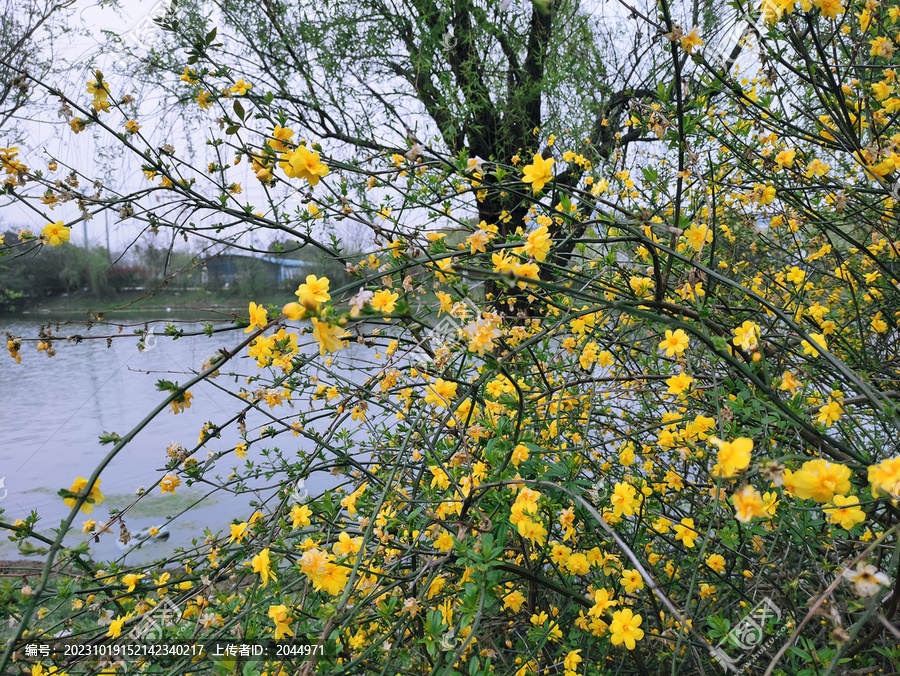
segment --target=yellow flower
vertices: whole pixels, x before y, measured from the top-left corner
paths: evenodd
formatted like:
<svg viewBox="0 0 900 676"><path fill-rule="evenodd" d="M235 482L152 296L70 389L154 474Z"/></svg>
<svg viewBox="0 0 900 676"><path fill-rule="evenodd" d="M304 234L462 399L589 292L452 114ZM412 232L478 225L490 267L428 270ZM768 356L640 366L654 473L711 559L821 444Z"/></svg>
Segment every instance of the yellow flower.
<svg viewBox="0 0 900 676"><path fill-rule="evenodd" d="M242 96L246 94L248 90L252 88L252 84L244 82L243 78L239 79L230 89L231 92Z"/></svg>
<svg viewBox="0 0 900 676"><path fill-rule="evenodd" d="M399 294L386 289L384 289L375 293L370 302L373 309L389 314L394 311Z"/></svg>
<svg viewBox="0 0 900 676"><path fill-rule="evenodd" d="M885 460L878 464L874 465L868 467L868 480L871 486L872 496L877 498L879 490L896 498L900 498L900 456Z"/></svg>
<svg viewBox="0 0 900 676"><path fill-rule="evenodd" d="M711 243L713 238L713 234L706 224L700 224L692 223L690 227L684 234L692 248L696 251L701 251L705 243Z"/></svg>
<svg viewBox="0 0 900 676"><path fill-rule="evenodd" d="M804 462L799 471L795 472L791 477L793 485L791 492L800 499L812 499L818 502L828 502L836 495L846 495L850 490L850 481L851 471L848 467L821 459Z"/></svg>
<svg viewBox="0 0 900 676"><path fill-rule="evenodd" d="M322 303L326 302L332 298L328 292L330 283L329 279L325 277L319 278L315 275L311 274L306 277L306 281L299 286L295 294L298 298L299 303L309 310L317 310ZM290 319L296 319L300 317L289 316ZM286 311L289 306L285 306Z"/></svg>
<svg viewBox="0 0 900 676"><path fill-rule="evenodd" d="M634 487L626 483L616 483L610 501L613 507L613 512L615 516L632 516L635 512L636 508L640 505L640 500L636 496L637 492Z"/></svg>
<svg viewBox="0 0 900 676"><path fill-rule="evenodd" d="M575 553L568 557L565 564L566 568L571 574L583 576L590 572L590 564L585 553Z"/></svg>
<svg viewBox="0 0 900 676"><path fill-rule="evenodd" d="M819 356L818 348L827 350L828 348L824 335L815 333L809 333L811 340L812 338L812 343L806 340L802 340L801 344L804 354L810 355L815 358Z"/></svg>
<svg viewBox="0 0 900 676"><path fill-rule="evenodd" d="M274 150L278 152L288 152L289 148L285 143L289 143L294 134L293 130L289 128L283 128L276 124L272 133L272 138L267 140L266 144Z"/></svg>
<svg viewBox="0 0 900 676"><path fill-rule="evenodd" d="M125 125L126 131L130 134L134 134L138 132L141 127L142 126L133 120L128 120Z"/></svg>
<svg viewBox="0 0 900 676"><path fill-rule="evenodd" d="M803 384L798 380L796 379L790 371L785 371L782 376L782 380L779 386L779 390L790 390L792 395L796 395L798 388Z"/></svg>
<svg viewBox="0 0 900 676"><path fill-rule="evenodd" d="M694 519L690 518L683 518L674 528L676 540L681 540L686 547L691 548L695 547L695 540L699 537L699 533L695 529Z"/></svg>
<svg viewBox="0 0 900 676"><path fill-rule="evenodd" d="M245 329L245 334L255 330L256 329L263 329L268 322L268 312L262 305L258 305L254 302L249 303L249 311L250 323Z"/></svg>
<svg viewBox="0 0 900 676"><path fill-rule="evenodd" d="M749 465L753 448L753 441L748 438L737 438L730 442L723 442L711 436L710 441L719 447L716 464L713 468L714 475L726 478L733 476Z"/></svg>
<svg viewBox="0 0 900 676"><path fill-rule="evenodd" d="M681 328L675 331L665 330L665 338L658 346L660 350L664 350L667 357L675 355L680 356L688 346L689 342L689 338Z"/></svg>
<svg viewBox="0 0 900 676"><path fill-rule="evenodd" d="M698 28L694 27L689 33L681 38L681 48L689 54L693 52L694 47L703 45L704 41L699 37Z"/></svg>
<svg viewBox="0 0 900 676"><path fill-rule="evenodd" d="M113 638L116 638L120 636L125 622L130 618L130 613L125 616L118 616L115 620L111 621L108 632L107 632L106 636Z"/></svg>
<svg viewBox="0 0 900 676"><path fill-rule="evenodd" d="M41 235L41 239L52 246L59 246L70 240L70 229L64 226L64 222L61 220L54 223L47 224L43 229Z"/></svg>
<svg viewBox="0 0 900 676"><path fill-rule="evenodd" d="M786 280L793 282L798 286L803 283L806 275L806 272L796 266L793 266L786 276Z"/></svg>
<svg viewBox="0 0 900 676"><path fill-rule="evenodd" d="M527 241L523 247L525 254L539 262L544 262L553 242L548 233L548 228L545 226L541 226L529 234Z"/></svg>
<svg viewBox="0 0 900 676"><path fill-rule="evenodd" d="M843 408L839 402L833 399L819 408L818 413L817 422L826 426L829 427L840 418L843 413Z"/></svg>
<svg viewBox="0 0 900 676"><path fill-rule="evenodd" d="M870 41L871 48L870 53L871 56L881 56L887 58L891 58L893 55L894 47L890 38L884 37L879 37Z"/></svg>
<svg viewBox="0 0 900 676"><path fill-rule="evenodd" d="M523 182L532 184L533 191L536 193L543 189L544 185L552 179L552 168L554 163L553 159L544 160L540 154L535 154L533 158L533 163L526 165L523 169Z"/></svg>
<svg viewBox="0 0 900 676"><path fill-rule="evenodd" d="M273 620L275 627L275 632L274 639L279 640L287 636L294 636L294 633L289 626L292 618L289 616L287 607L284 604L276 606L270 606L268 612L268 617Z"/></svg>
<svg viewBox="0 0 900 676"><path fill-rule="evenodd" d="M108 99L109 90L109 86L108 82L103 81L102 76L93 80L92 80L87 83L87 90L95 99L100 101ZM96 75L100 75L99 70Z"/></svg>
<svg viewBox="0 0 900 676"><path fill-rule="evenodd" d="M644 633L640 626L643 618L639 615L634 615L632 610L628 609L614 612L612 621L609 628L611 635L610 639L613 645L620 645L624 643L628 650L634 650L636 642L644 637Z"/></svg>
<svg viewBox="0 0 900 676"><path fill-rule="evenodd" d="M742 523L748 523L755 518L762 517L767 517L768 513L765 508L765 502L763 498L756 489L751 486L747 485L733 495L732 498L736 513L735 518Z"/></svg>
<svg viewBox="0 0 900 676"><path fill-rule="evenodd" d="M91 489L86 499L80 507L80 511L91 515L95 504L101 504L105 499L99 488L101 480L97 479ZM88 480L78 476L69 490L72 493L81 494L87 486ZM71 508L76 504L76 498L64 498L64 504Z"/></svg>
<svg viewBox="0 0 900 676"><path fill-rule="evenodd" d="M323 322L314 317L310 319L314 326L313 335L314 339L319 342L320 356L324 356L325 352L335 352L340 350L344 347L342 338L347 334L342 327Z"/></svg>
<svg viewBox="0 0 900 676"><path fill-rule="evenodd" d="M723 556L719 554L713 554L706 558L706 564L713 570L717 572L721 573L725 571L725 566L726 562Z"/></svg>
<svg viewBox="0 0 900 676"><path fill-rule="evenodd" d="M246 522L238 524L230 524L231 537L229 538L229 542L236 540L239 543L241 543L247 533L247 529L249 524Z"/></svg>
<svg viewBox="0 0 900 676"><path fill-rule="evenodd" d="M831 502L824 507L824 511L830 523L839 525L845 530L850 530L856 525L865 521L866 515L859 506L859 500L856 496L852 496L835 495Z"/></svg>
<svg viewBox="0 0 900 676"><path fill-rule="evenodd" d="M454 382L448 381L438 378L434 384L429 384L426 388L425 404L433 404L441 408L447 407L452 399L454 399L457 395L458 384Z"/></svg>
<svg viewBox="0 0 900 676"><path fill-rule="evenodd" d="M509 608L513 610L513 612L518 613L525 601L525 596L520 591L516 590L504 597L504 608Z"/></svg>
<svg viewBox="0 0 900 676"><path fill-rule="evenodd" d="M669 386L668 393L671 394L678 395L690 388L693 381L692 377L683 372L675 376L669 378L665 381Z"/></svg>
<svg viewBox="0 0 900 676"><path fill-rule="evenodd" d="M435 549L445 552L450 551L454 545L454 541L452 535L447 531L442 529L442 532L434 542Z"/></svg>
<svg viewBox="0 0 900 676"><path fill-rule="evenodd" d="M739 346L746 350L756 350L758 347L758 342L760 334L760 327L754 322L747 320L739 327L732 330L736 337L732 341L735 346Z"/></svg>
<svg viewBox="0 0 900 676"><path fill-rule="evenodd" d="M282 154L279 166L289 178L306 179L311 187L317 185L321 177L327 176L329 172L328 166L321 162L319 153L311 151L301 144L293 151Z"/></svg>
<svg viewBox="0 0 900 676"><path fill-rule="evenodd" d="M134 592L137 583L143 576L143 574L127 574L122 577L123 583L127 585L127 592Z"/></svg>
<svg viewBox="0 0 900 676"><path fill-rule="evenodd" d="M310 526L311 522L310 516L313 514L310 508L305 505L294 505L290 514L293 528Z"/></svg>
<svg viewBox="0 0 900 676"><path fill-rule="evenodd" d="M763 184L754 184L754 189L752 193L751 198L756 201L761 205L766 205L773 202L776 196L776 190L774 186Z"/></svg>
<svg viewBox="0 0 900 676"><path fill-rule="evenodd" d="M515 468L519 468L520 463L528 459L529 455L529 448L523 444L518 444L513 450L511 461Z"/></svg>
<svg viewBox="0 0 900 676"><path fill-rule="evenodd" d="M343 556L357 553L361 549L363 538L361 537L351 538L349 534L345 532L340 532L339 539L333 546L333 552L338 556Z"/></svg>
<svg viewBox="0 0 900 676"><path fill-rule="evenodd" d="M333 596L339 595L343 590L347 583L350 571L346 567L326 562L323 573L319 574L314 582L314 587L319 590L323 590Z"/></svg>
<svg viewBox="0 0 900 676"><path fill-rule="evenodd" d="M188 390L171 401L170 404L173 414L179 414L186 408L190 408L193 395Z"/></svg>
<svg viewBox="0 0 900 676"><path fill-rule="evenodd" d="M787 149L782 151L777 155L775 159L778 164L783 167L792 167L796 154L796 150L792 149Z"/></svg>
<svg viewBox="0 0 900 676"><path fill-rule="evenodd" d="M644 585L641 575L636 569L627 569L622 571L621 577L622 585L627 593L632 593L637 590L643 589Z"/></svg>
<svg viewBox="0 0 900 676"><path fill-rule="evenodd" d="M198 95L194 100L198 103L199 107L204 110L208 110L210 106L209 107L208 97L210 96L210 92L208 92L201 90Z"/></svg>
<svg viewBox="0 0 900 676"><path fill-rule="evenodd" d="M262 582L262 587L266 587L270 577L274 581L278 581L271 569L271 565L269 557L269 549L265 548L254 557L251 562L252 570L260 575Z"/></svg>
<svg viewBox="0 0 900 676"><path fill-rule="evenodd" d="M306 311L304 307L298 303L294 302L290 302L283 306L282 313L286 318L292 321L300 320L306 316Z"/></svg>
<svg viewBox="0 0 900 676"><path fill-rule="evenodd" d="M807 165L807 169L805 173L805 177L808 178L815 176L821 177L826 175L830 171L830 167L828 164L824 163L817 159L815 159Z"/></svg>
<svg viewBox="0 0 900 676"><path fill-rule="evenodd" d="M584 659L580 656L581 650L579 649L568 652L568 653L564 659L563 664L565 670L573 672L577 670L579 665Z"/></svg>
<svg viewBox="0 0 900 676"><path fill-rule="evenodd" d="M170 493L175 495L175 488L181 484L180 479L174 475L169 475L160 481L161 494Z"/></svg>
<svg viewBox="0 0 900 676"><path fill-rule="evenodd" d="M843 14L845 10L842 3L842 0L811 0L813 5L821 9L822 16L832 19L836 19L837 15Z"/></svg>

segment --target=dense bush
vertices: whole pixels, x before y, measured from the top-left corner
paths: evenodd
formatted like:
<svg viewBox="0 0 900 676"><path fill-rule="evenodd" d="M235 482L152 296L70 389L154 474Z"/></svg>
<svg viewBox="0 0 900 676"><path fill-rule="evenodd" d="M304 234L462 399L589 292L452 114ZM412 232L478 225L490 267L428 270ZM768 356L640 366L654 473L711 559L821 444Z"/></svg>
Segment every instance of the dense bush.
<svg viewBox="0 0 900 676"><path fill-rule="evenodd" d="M119 85L96 72L88 84L89 100L74 96L65 103L73 133L93 125L130 149L153 186L194 215L229 220L215 232L222 244L244 231L275 232L340 262L352 280L342 284L322 273L305 276L292 303L276 308L265 288L231 329L247 334L241 345L158 387L166 395L146 420L125 435L103 434L110 451L102 466L59 492L72 510L59 532L41 536L34 517L6 525L18 543L42 537L51 550L40 585L20 592L22 607L0 668L39 669L21 653L22 639L70 633L85 641L120 642L163 606L174 607L160 631L167 642L238 636L313 643L317 654L247 665L244 674L646 674L752 670L790 675L886 672L897 664L900 497L897 230L896 74L891 67L900 10L894 6L824 1L763 6L758 74L734 77L707 57L699 31L677 26L667 2L649 11L648 88L617 103L621 130L593 137L524 123L542 118L529 99L512 125L483 93L478 39L502 41L479 9L454 8L455 52L442 57L467 95L470 120L493 122L500 142L490 147L485 126L456 132L431 108L444 140L425 147L404 124L406 147L392 149L336 129L323 102L298 115L283 81L264 71L240 77L232 43L189 13L164 25L189 51L169 83L202 110L217 107L209 149L226 158L195 169L187 155L149 142L120 100ZM199 440L166 449L167 469L150 489L175 494L184 483L240 493L262 477L280 490L222 531L206 529L188 549L145 570L87 561L88 547L62 552L62 534L102 502L101 471L156 415L181 413L205 379L235 394L235 411L203 426ZM304 209L246 209L227 170L248 162L266 193L282 183L302 190ZM436 69L441 13L396 38L415 53L410 69ZM172 659L138 662L147 673L234 672L234 663ZM351 258L330 226L350 219L371 231L371 250ZM533 41L550 34L556 3L533 4L530 23ZM84 566L85 573L51 587L48 566L59 558ZM277 33L290 17L251 12L236 23ZM190 232L133 196L130 208L156 226ZM329 472L340 487L307 497L300 483ZM126 511L82 526L89 538L129 518ZM214 442L228 425L240 430L242 443L226 450ZM369 103L402 120L402 110L373 93ZM19 185L43 181L25 166L10 172ZM399 65L394 74L413 77L425 102L435 100L427 85ZM651 151L626 157L627 138L651 143ZM35 248L52 246L60 228L49 223ZM308 114L331 131L313 139ZM9 336L10 354L21 358L21 337ZM303 84L318 93L328 82L309 76ZM477 156L463 140L499 151ZM496 51L512 62L516 46Z"/></svg>

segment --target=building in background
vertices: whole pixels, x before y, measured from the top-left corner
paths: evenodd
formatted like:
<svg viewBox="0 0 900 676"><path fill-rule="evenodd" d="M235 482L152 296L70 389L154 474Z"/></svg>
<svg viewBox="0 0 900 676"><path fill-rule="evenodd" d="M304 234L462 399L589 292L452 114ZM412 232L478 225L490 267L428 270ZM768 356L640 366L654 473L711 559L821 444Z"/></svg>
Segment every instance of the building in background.
<svg viewBox="0 0 900 676"><path fill-rule="evenodd" d="M203 260L201 282L204 287L213 287L228 288L236 284L253 280L259 280L270 286L280 286L285 282L305 276L313 268L309 262L270 256L255 256L244 254L221 253Z"/></svg>

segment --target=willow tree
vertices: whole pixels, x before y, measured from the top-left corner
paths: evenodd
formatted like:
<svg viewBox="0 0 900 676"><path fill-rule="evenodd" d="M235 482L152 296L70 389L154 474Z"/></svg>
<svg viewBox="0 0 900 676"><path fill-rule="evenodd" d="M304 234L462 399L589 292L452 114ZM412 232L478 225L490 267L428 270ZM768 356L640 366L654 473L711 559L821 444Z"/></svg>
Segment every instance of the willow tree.
<svg viewBox="0 0 900 676"><path fill-rule="evenodd" d="M55 45L54 39L63 29L62 21L67 17L74 0L64 0L57 2L50 0L32 0L22 3L5 0L0 7L0 33L5 37L0 49L0 131L12 136L17 114L28 104L32 84L22 71L38 79L45 76L51 71L52 55Z"/></svg>
<svg viewBox="0 0 900 676"><path fill-rule="evenodd" d="M193 69L227 72L253 83L250 101L268 98L295 130L326 142L349 160L360 161L380 153L418 154L426 149L443 155L508 163L517 154L528 160L535 151L551 157L552 136L591 141L597 159L624 153L631 144L647 139L640 130L623 127L634 98L652 99L657 92L647 84L671 69L671 62L654 53L651 42L618 5L586 7L570 0L517 3L419 0L347 3L334 1L262 2L229 1L209 3L179 2L177 22L167 24L165 43L145 57L145 72L165 77L183 71L179 47L193 50ZM503 232L516 230L528 208L518 196L491 189L495 177L485 176L486 194L476 203L478 220L500 224ZM202 40L214 26L229 49L220 50ZM559 185L575 185L581 172L572 170L556 177ZM697 24L699 4L686 8L684 22ZM185 104L193 103L183 88L172 93Z"/></svg>

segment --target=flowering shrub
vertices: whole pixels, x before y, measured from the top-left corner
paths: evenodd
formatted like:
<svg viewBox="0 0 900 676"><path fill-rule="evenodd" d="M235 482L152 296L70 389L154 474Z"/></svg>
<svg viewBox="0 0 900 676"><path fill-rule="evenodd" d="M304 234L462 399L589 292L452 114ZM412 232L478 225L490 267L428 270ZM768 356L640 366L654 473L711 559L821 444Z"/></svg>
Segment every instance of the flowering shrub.
<svg viewBox="0 0 900 676"><path fill-rule="evenodd" d="M765 5L768 32L760 78L738 81L706 59L698 31L682 32L663 3L658 57L674 61L675 85L661 84L652 104L634 103L627 126L658 139L656 158L604 163L589 139L562 137L512 157L450 156L420 145L363 161L341 161L325 143L302 137L283 110L252 81L228 79L214 62L213 32L185 68L182 84L202 110L218 105L224 124L208 146L250 164L263 187L286 184L303 192L304 210L258 213L239 204L224 161L202 173L173 148L155 148L122 110L115 82L96 72L84 97L64 99L73 133L99 126L134 153L149 181L198 214L231 218L242 229L280 229L342 261L353 281L339 286L321 274L309 274L282 309L259 297L229 329L246 335L237 351L221 351L182 384L160 381L165 398L151 416L189 409L197 382L235 377L236 415L207 425L193 448L170 448L161 493L203 483L234 486L263 475L285 489L151 572L88 563L87 550L61 551L62 532L103 501L98 470L60 493L72 510L48 556L82 564L85 575L53 590L45 571L38 593L25 594L3 668L45 673L21 654L21 639L71 632L85 640L118 640L168 598L179 610L163 630L166 641L230 637L307 640L323 648L312 657L267 662L266 673L579 674L739 671L746 662L761 673L816 674L851 668L875 672L900 661L897 640L900 467L897 364L898 254L895 195L894 72L889 66L898 8L836 2ZM349 219L371 230L374 248L360 260L316 236L312 223ZM6 151L7 193L25 201L29 184L55 194L61 188ZM291 486L329 471L342 483L301 504L290 498ZM239 427L243 442L202 465L196 458L226 425ZM69 233L61 220L7 248L64 245ZM503 198L523 214L501 211L492 222L470 217L479 204ZM145 672L195 672L191 662L139 662ZM32 518L6 525L20 543L38 535ZM879 67L855 71L855 54L864 41ZM124 436L106 436L113 459L147 423ZM770 613L758 621L758 642L742 634L764 600ZM143 218L199 236L201 228L168 223L148 209ZM7 347L18 362L27 337L9 335ZM132 214L145 209L135 194L116 206ZM115 674L122 663L99 660L95 669ZM88 521L84 531L103 538L104 528ZM818 115L802 105L817 94ZM80 203L111 204L79 193Z"/></svg>

